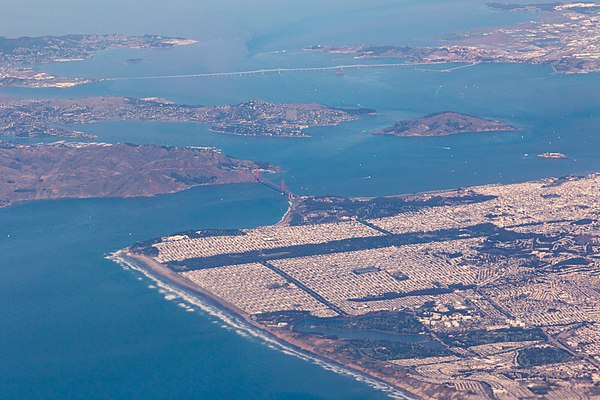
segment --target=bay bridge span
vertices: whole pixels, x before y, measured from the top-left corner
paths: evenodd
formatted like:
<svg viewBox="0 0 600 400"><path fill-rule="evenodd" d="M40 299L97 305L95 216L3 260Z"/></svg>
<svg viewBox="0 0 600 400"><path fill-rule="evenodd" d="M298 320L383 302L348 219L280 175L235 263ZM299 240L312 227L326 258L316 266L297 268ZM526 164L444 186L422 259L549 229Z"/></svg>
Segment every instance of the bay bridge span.
<svg viewBox="0 0 600 400"><path fill-rule="evenodd" d="M424 63L375 63L353 64L330 66L304 67L296 68L268 68L252 70L227 72L201 73L165 75L145 76L117 77L100 78L100 81L117 81L140 80L172 79L189 78L234 77L258 75L273 74L278 74L296 72L314 72L325 71L342 72L346 70L373 69L411 67L422 65L446 65L450 64L446 62ZM438 72L449 72L455 69L476 65L474 64L468 64L457 67L439 70L430 70Z"/></svg>

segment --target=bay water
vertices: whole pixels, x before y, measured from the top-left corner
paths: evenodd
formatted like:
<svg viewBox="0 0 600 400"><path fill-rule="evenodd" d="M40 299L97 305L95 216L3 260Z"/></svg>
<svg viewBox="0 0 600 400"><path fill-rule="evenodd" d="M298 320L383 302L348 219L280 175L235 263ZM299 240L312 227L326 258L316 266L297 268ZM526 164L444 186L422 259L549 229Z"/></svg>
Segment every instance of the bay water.
<svg viewBox="0 0 600 400"><path fill-rule="evenodd" d="M193 228L246 228L278 222L288 202L273 191L255 184L195 188L178 194L137 199L88 199L33 202L0 209L0 398L13 399L335 399L382 399L386 394L364 383L268 347L261 340L244 336L215 317L164 292L135 271L124 270L104 256L138 241ZM238 137L214 133L202 124L111 121L77 128L97 135L99 141L214 146L235 157L272 162L282 167L281 176L294 193L319 195L378 196L500 182L505 183L599 170L600 82L595 75L556 75L544 66L480 65L442 73L421 67L347 69L342 77L330 71L274 73L216 78L106 80L69 89L1 89L0 95L44 98L113 95L163 98L189 104L232 104L254 99L281 102L316 102L332 106L375 108L379 114L335 127L312 128L308 139ZM533 18L531 14L492 11L480 0L299 2L267 0L259 2L224 1L80 1L4 0L1 34L9 36L80 33L164 34L198 39L198 45L159 50L110 50L87 61L44 65L36 67L53 74L107 78L243 71L266 68L296 68L357 63L351 56L303 52L300 48L316 44L398 44L428 45L438 43L445 34L513 24ZM504 120L522 129L516 132L464 134L433 138L397 138L371 134L399 120L442 111L454 111ZM569 159L551 160L535 157L545 151L568 153ZM126 59L139 57L142 63L127 63Z"/></svg>

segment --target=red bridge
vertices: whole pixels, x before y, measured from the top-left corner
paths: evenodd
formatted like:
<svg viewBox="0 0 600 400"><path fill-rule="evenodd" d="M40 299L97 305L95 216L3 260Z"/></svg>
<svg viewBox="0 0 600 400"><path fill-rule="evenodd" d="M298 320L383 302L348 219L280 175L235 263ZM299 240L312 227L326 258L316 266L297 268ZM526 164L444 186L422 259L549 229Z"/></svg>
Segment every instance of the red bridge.
<svg viewBox="0 0 600 400"><path fill-rule="evenodd" d="M282 178L279 184L274 183L269 180L263 178L259 171L257 171L254 175L256 182L257 182L266 186L274 190L275 190L283 195L288 195L286 196L291 197L294 195L286 188L284 179Z"/></svg>

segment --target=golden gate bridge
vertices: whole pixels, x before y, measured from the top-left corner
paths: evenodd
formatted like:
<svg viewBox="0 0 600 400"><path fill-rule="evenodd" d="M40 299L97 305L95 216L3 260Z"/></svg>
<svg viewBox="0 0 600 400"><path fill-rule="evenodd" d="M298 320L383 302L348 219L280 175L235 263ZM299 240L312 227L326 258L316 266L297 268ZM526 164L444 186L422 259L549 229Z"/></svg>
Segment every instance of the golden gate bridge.
<svg viewBox="0 0 600 400"><path fill-rule="evenodd" d="M285 181L282 177L280 183L275 183L263 177L259 171L254 172L254 177L257 183L261 184L280 193L289 197L293 197L293 193L288 190L285 184Z"/></svg>

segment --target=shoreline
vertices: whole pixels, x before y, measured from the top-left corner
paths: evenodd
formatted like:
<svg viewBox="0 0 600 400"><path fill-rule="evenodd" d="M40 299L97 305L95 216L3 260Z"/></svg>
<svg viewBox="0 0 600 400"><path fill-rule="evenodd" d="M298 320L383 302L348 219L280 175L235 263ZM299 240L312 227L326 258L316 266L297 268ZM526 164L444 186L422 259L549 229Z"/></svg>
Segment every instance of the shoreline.
<svg viewBox="0 0 600 400"><path fill-rule="evenodd" d="M396 133L393 131L388 132L382 129L373 131L372 134L381 136L410 137L416 137L420 138L427 137L444 137L456 135L460 134L471 133L475 134L480 133L510 132L515 132L522 131L522 128L512 127L513 128L493 129L469 130L464 130L456 131L451 133L439 134L412 134Z"/></svg>
<svg viewBox="0 0 600 400"><path fill-rule="evenodd" d="M150 259L146 256L131 255L126 249L117 251L105 257L126 269L132 269L142 274L156 283L157 287L177 294L180 298L217 318L243 336L249 336L259 340L271 348L313 363L327 370L354 378L357 381L365 383L393 399L400 400L416 400L421 398L405 389L394 385L378 377L315 353L297 341L271 331L251 319L249 315L242 310L192 283L163 265Z"/></svg>
<svg viewBox="0 0 600 400"><path fill-rule="evenodd" d="M174 195L183 192L196 188L204 187L230 185L237 185L252 184L256 183L254 179L249 177L247 180L241 180L237 181L197 184L172 191L165 191L156 193L146 194L120 195L107 195L97 196L93 195L87 196L70 196L60 197L62 196L42 198L22 199L6 203L0 203L0 209L9 208L14 206L32 203L61 201L72 200L92 200L125 199L149 199L164 196Z"/></svg>
<svg viewBox="0 0 600 400"><path fill-rule="evenodd" d="M311 138L312 136L307 134L297 135L270 135L250 134L236 133L210 128L208 128L208 131L215 133L230 135L234 136L247 137L262 137L273 138L271 137L280 138Z"/></svg>
<svg viewBox="0 0 600 400"><path fill-rule="evenodd" d="M284 225L288 224L290 217L291 214L295 205L294 196L288 196L288 207L286 211L282 217L275 225Z"/></svg>
<svg viewBox="0 0 600 400"><path fill-rule="evenodd" d="M124 248L106 257L127 269L136 270L155 282L157 286L176 295L188 303L196 306L209 314L218 318L242 336L256 338L271 348L313 363L333 372L353 377L355 380L366 383L391 398L401 400L434 399L441 395L450 398L456 398L452 388L443 383L417 379L409 370L399 369L386 370L389 366L383 365L384 369L370 369L363 362L355 363L353 359L326 348L324 353L319 343L319 338L311 337L304 338L292 331L261 324L254 320L250 314L213 293L192 282L150 256L132 253L130 248ZM288 210L277 224L284 224L293 210L295 203L294 199L290 197ZM448 190L437 190L420 193L456 193L470 188ZM560 182L556 177L529 181L541 183ZM583 177L570 175L574 179L580 179ZM389 197L402 197L408 194L403 194ZM190 311L190 306L180 305ZM598 175L591 172L588 177Z"/></svg>

